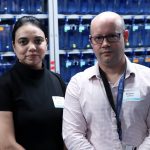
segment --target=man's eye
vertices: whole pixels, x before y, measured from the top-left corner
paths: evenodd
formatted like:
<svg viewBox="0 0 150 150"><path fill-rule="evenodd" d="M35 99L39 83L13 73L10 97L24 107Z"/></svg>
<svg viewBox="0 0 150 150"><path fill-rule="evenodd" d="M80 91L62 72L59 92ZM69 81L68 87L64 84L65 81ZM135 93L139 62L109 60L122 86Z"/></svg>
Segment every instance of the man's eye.
<svg viewBox="0 0 150 150"><path fill-rule="evenodd" d="M95 38L99 39L102 39L104 37L99 36Z"/></svg>
<svg viewBox="0 0 150 150"><path fill-rule="evenodd" d="M111 38L119 38L119 35L115 34L113 34L108 36Z"/></svg>
<svg viewBox="0 0 150 150"><path fill-rule="evenodd" d="M115 38L117 36L115 35L109 35L110 38Z"/></svg>
<svg viewBox="0 0 150 150"><path fill-rule="evenodd" d="M99 36L94 38L96 39L94 40L98 41L103 39L103 37Z"/></svg>

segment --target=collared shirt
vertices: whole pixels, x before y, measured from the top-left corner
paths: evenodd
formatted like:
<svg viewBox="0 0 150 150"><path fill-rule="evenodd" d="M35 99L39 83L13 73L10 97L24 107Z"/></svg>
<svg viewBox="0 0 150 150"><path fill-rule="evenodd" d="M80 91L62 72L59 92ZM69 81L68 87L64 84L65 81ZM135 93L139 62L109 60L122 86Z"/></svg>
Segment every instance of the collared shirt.
<svg viewBox="0 0 150 150"><path fill-rule="evenodd" d="M131 63L126 56L127 64L127 68L126 72L125 83L122 106L120 114L121 123L122 131L122 143L119 139L117 130L116 119L115 114L111 107L109 103L101 77L99 73L98 64L85 70L84 72L81 72L72 77L72 78L68 85L66 93L65 100L63 116L63 138L65 143L69 150L122 150L122 144L126 145L139 147L139 150L150 150L150 138L149 134L150 124L150 69L144 66L137 64ZM118 89L118 82L115 85L110 87L115 100Z"/></svg>

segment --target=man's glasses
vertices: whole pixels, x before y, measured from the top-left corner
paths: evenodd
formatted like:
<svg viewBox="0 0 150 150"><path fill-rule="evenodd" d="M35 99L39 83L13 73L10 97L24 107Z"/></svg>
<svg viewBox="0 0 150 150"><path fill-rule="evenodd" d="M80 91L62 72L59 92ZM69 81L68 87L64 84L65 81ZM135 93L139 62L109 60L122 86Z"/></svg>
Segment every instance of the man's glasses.
<svg viewBox="0 0 150 150"><path fill-rule="evenodd" d="M94 37L90 36L89 38L92 44L96 45L97 44L102 44L104 40L105 37L107 41L111 43L116 42L117 42L121 39L120 38L121 33L117 33L115 34L111 34L104 36L99 36L101 35L97 36L92 36Z"/></svg>

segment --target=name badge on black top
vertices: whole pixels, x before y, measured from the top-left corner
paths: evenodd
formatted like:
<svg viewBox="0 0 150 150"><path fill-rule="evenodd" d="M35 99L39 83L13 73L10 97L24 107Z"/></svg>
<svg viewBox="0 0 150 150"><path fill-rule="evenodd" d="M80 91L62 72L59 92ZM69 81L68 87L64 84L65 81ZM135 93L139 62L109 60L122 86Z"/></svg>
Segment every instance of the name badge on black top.
<svg viewBox="0 0 150 150"><path fill-rule="evenodd" d="M53 101L55 108L64 108L64 97L56 96L52 96Z"/></svg>

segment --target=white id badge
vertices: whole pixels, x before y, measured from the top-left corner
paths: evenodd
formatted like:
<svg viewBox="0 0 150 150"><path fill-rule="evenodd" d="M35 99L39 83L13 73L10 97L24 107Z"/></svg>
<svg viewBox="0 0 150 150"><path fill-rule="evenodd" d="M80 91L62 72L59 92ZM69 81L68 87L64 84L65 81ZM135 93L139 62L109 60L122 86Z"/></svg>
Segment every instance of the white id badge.
<svg viewBox="0 0 150 150"><path fill-rule="evenodd" d="M53 101L55 108L64 108L64 97L56 96L52 96Z"/></svg>
<svg viewBox="0 0 150 150"><path fill-rule="evenodd" d="M140 101L144 99L141 98L140 91L139 89L125 89L123 95L123 99L124 103L126 101Z"/></svg>
<svg viewBox="0 0 150 150"><path fill-rule="evenodd" d="M122 150L136 150L136 147L132 146L127 146Z"/></svg>

